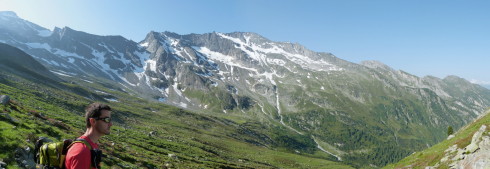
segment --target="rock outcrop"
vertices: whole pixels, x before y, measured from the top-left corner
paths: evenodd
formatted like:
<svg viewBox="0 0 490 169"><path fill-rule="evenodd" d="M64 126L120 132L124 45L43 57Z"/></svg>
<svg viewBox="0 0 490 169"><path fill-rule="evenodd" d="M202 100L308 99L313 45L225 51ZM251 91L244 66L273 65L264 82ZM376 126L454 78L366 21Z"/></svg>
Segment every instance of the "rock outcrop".
<svg viewBox="0 0 490 169"><path fill-rule="evenodd" d="M482 125L480 129L473 135L471 143L463 149L458 151L456 158L457 158L450 166L451 168L480 169L486 168L490 168L490 138L488 135L487 126Z"/></svg>
<svg viewBox="0 0 490 169"><path fill-rule="evenodd" d="M486 125L482 125L478 131L473 135L471 142L468 146L458 149L457 145L454 145L449 148L445 150L445 155L439 163L450 163L449 167L452 168L477 169L483 169L490 168L490 137ZM432 166L436 168L440 165Z"/></svg>
<svg viewBox="0 0 490 169"><path fill-rule="evenodd" d="M5 169L7 167L7 163L6 163L2 161L0 161L0 169Z"/></svg>
<svg viewBox="0 0 490 169"><path fill-rule="evenodd" d="M21 168L32 169L36 169L36 164L34 160L34 155L32 151L29 147L24 147L26 148L17 148L15 151L15 158L17 162Z"/></svg>
<svg viewBox="0 0 490 169"><path fill-rule="evenodd" d="M0 98L0 103L3 105L7 105L9 103L10 99L11 98L7 95L1 95Z"/></svg>

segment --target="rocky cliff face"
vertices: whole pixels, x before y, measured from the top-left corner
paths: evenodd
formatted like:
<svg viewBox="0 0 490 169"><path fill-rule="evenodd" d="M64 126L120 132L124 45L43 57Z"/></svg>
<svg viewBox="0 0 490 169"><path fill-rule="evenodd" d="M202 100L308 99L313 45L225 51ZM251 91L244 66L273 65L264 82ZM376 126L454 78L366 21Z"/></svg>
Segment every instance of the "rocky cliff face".
<svg viewBox="0 0 490 169"><path fill-rule="evenodd" d="M446 150L448 156L447 156L441 161L444 162L443 160L451 160L454 162L450 164L450 168L462 168L469 169L490 168L490 139L488 131L486 125L482 125L480 129L473 135L471 143L463 149L458 149L454 150L455 146L450 149ZM456 156L450 156L454 154Z"/></svg>
<svg viewBox="0 0 490 169"><path fill-rule="evenodd" d="M137 43L118 36L99 36L73 30L67 27L51 31L24 20L10 13L2 13L0 17L0 41L17 47L30 54L52 71L61 74L73 76L102 78L119 84L142 97L178 106L192 110L242 118L255 118L267 123L283 126L303 135L307 139L314 139L320 148L357 165L370 165L380 166L397 160L416 150L426 147L444 138L444 130L449 125L460 127L478 116L480 112L490 106L490 91L460 78L452 76L442 79L434 77L417 77L405 72L393 69L379 62L369 61L359 64L347 62L329 53L314 52L298 44L271 41L257 34L241 32L229 33L215 33L181 35L169 32L150 32L143 41Z"/></svg>

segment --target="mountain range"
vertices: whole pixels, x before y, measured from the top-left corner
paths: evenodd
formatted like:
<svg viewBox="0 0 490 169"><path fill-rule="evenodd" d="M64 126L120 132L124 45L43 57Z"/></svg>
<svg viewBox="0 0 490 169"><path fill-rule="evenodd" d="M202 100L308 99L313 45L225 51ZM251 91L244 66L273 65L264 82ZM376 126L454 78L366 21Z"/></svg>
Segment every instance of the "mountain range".
<svg viewBox="0 0 490 169"><path fill-rule="evenodd" d="M348 62L329 53L312 51L299 44L272 41L255 33L246 32L194 34L182 35L170 32L149 32L141 42L135 42L120 36L101 36L74 30L68 27L49 30L21 18L12 12L0 12L0 42L17 48L33 57L36 62L9 55L0 60L22 60L26 68L55 81L62 81L75 77L89 82L100 81L113 86L116 90L148 100L153 104L164 104L176 106L190 111L239 122L253 120L270 127L282 127L296 134L300 141L290 140L286 142L289 151L310 154L320 151L334 160L356 167L380 167L393 162L445 139L447 126L451 126L457 129L471 122L490 106L490 90L455 76L449 76L443 79L430 76L418 77L376 61L366 61L359 64ZM101 99L107 102L114 102L122 99L112 96ZM6 67L16 65L2 64Z"/></svg>

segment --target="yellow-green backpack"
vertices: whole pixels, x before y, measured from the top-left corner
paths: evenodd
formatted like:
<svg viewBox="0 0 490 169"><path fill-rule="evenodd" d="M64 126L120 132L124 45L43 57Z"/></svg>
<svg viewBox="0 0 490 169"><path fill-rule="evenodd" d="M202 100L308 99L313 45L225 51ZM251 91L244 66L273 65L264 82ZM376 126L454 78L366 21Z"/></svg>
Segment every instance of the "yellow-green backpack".
<svg viewBox="0 0 490 169"><path fill-rule="evenodd" d="M61 142L52 142L44 138L42 138L36 141L35 148L35 154L36 168L49 169L60 169L65 168L64 163L67 152L70 147L75 143L83 143L87 146L92 150L91 146L86 140L78 138L74 141L70 139L66 139Z"/></svg>

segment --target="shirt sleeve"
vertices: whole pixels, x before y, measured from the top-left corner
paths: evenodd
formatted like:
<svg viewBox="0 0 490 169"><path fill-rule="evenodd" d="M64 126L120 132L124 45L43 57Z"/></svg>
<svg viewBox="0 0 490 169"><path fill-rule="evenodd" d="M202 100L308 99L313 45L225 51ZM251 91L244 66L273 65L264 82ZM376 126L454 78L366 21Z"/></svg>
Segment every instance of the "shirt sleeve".
<svg viewBox="0 0 490 169"><path fill-rule="evenodd" d="M72 146L68 151L65 160L65 165L66 169L90 169L91 167L91 153L88 147L83 143L76 143L72 145Z"/></svg>

